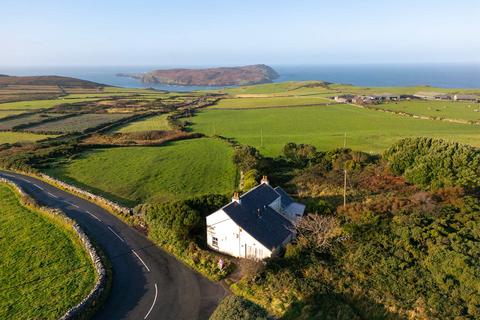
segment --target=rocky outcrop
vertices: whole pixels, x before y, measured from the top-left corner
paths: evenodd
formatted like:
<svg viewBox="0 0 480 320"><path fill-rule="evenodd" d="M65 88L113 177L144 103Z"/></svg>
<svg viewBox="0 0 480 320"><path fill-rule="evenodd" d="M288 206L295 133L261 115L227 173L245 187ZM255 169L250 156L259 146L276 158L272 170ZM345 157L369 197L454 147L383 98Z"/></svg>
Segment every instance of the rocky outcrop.
<svg viewBox="0 0 480 320"><path fill-rule="evenodd" d="M178 69L157 70L141 74L130 74L120 73L116 76L121 76L134 78L146 83L157 83L174 85L195 86L219 86L242 85L250 85L266 83L270 83L279 76L275 70L267 65L260 64L254 65L238 67L228 67L197 69Z"/></svg>

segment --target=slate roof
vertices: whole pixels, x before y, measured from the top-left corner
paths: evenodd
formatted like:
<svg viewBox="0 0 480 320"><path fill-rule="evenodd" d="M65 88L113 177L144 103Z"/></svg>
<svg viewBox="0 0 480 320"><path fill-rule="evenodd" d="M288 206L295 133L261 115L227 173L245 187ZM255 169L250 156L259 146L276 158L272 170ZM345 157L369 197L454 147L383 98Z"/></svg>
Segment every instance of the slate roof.
<svg viewBox="0 0 480 320"><path fill-rule="evenodd" d="M273 189L281 196L281 203L283 208L287 207L292 203L294 202L292 198L280 187L279 188L278 186Z"/></svg>
<svg viewBox="0 0 480 320"><path fill-rule="evenodd" d="M281 246L283 242L292 232L293 224L287 219L268 206L281 195L268 184L261 184L240 197L241 203L232 202L223 207L223 211L238 225L263 245L270 250Z"/></svg>

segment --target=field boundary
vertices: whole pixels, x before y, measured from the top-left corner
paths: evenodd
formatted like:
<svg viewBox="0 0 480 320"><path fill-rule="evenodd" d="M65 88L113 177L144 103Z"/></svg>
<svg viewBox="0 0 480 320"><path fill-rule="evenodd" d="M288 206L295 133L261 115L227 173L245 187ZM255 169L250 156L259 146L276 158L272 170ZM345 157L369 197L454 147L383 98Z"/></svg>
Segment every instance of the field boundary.
<svg viewBox="0 0 480 320"><path fill-rule="evenodd" d="M22 188L12 181L2 177L0 177L0 181L14 188L20 196L20 201L22 205L40 212L55 222L58 219L70 226L71 226L74 232L87 252L95 270L97 280L93 288L87 296L80 302L69 310L60 318L61 320L74 319L78 318L88 312L93 308L99 307L96 302L101 300L103 292L105 291L107 283L106 274L106 270L99 255L87 236L78 224L72 219L67 216L64 212L59 209L54 209L39 205L34 199L24 192Z"/></svg>

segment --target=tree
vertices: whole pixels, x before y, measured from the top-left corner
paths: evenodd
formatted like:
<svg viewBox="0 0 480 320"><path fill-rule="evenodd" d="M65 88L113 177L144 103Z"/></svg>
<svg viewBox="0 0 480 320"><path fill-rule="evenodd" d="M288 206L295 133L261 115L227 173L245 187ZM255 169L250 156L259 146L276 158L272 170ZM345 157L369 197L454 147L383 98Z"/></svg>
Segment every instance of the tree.
<svg viewBox="0 0 480 320"><path fill-rule="evenodd" d="M230 295L223 299L214 312L211 316L209 320L260 320L267 319L267 312L259 306L243 298L238 296Z"/></svg>
<svg viewBox="0 0 480 320"><path fill-rule="evenodd" d="M249 170L257 168L259 161L261 158L260 154L257 149L251 146L243 145L235 148L233 157L233 161L240 170L245 172Z"/></svg>
<svg viewBox="0 0 480 320"><path fill-rule="evenodd" d="M308 214L303 218L298 220L295 226L297 233L297 240L300 245L314 249L321 252L327 250L332 244L332 240L338 236L341 232L338 222L333 216L327 216L316 214Z"/></svg>

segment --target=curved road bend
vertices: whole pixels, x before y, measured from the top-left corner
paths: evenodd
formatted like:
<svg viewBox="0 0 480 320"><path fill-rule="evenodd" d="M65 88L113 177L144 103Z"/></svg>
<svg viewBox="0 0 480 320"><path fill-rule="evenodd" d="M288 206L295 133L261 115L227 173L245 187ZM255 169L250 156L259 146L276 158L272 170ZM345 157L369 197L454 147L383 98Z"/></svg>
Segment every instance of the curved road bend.
<svg viewBox="0 0 480 320"><path fill-rule="evenodd" d="M66 192L40 180L31 177L9 172L0 171L0 176L15 182L27 193L43 205L54 208L59 208L78 223L88 235L93 240L101 247L111 262L113 275L111 292L104 305L95 315L95 319L208 319L219 301L227 294L221 285L211 282L186 266L156 246L142 234L129 226L102 208L86 200Z"/></svg>

